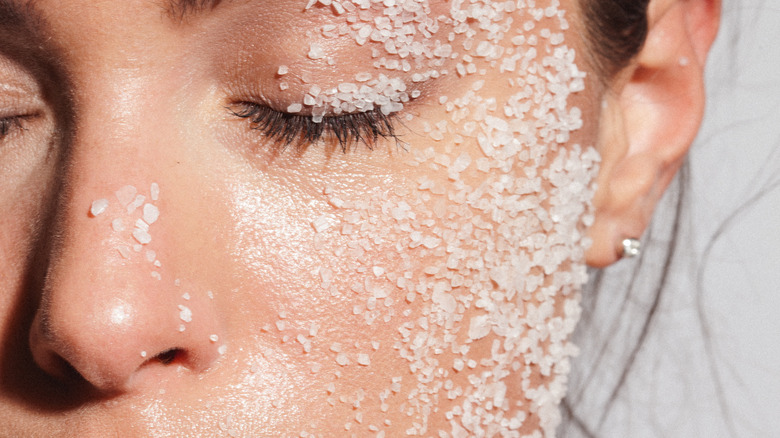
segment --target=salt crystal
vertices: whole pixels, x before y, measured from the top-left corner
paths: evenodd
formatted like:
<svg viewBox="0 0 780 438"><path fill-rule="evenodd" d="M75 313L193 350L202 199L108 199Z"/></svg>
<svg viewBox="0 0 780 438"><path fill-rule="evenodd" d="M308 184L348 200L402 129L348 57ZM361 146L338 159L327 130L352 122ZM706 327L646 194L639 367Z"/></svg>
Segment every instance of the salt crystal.
<svg viewBox="0 0 780 438"><path fill-rule="evenodd" d="M146 203L143 208L143 220L149 224L153 224L159 217L159 209L155 205Z"/></svg>
<svg viewBox="0 0 780 438"><path fill-rule="evenodd" d="M359 353L357 359L357 363L361 365L366 366L370 365L370 360L369 355L364 353Z"/></svg>
<svg viewBox="0 0 780 438"><path fill-rule="evenodd" d="M227 350L227 346L223 344L219 347L218 348L218 352L220 355L224 355L225 354Z"/></svg>
<svg viewBox="0 0 780 438"><path fill-rule="evenodd" d="M315 43L311 43L309 51L307 55L310 59L314 59L314 60L323 58L325 56L323 51L321 47L317 44Z"/></svg>
<svg viewBox="0 0 780 438"><path fill-rule="evenodd" d="M287 108L287 112L292 114L299 113L302 109L302 104L298 103L292 103L294 104L290 104Z"/></svg>
<svg viewBox="0 0 780 438"><path fill-rule="evenodd" d="M182 321L187 322L191 322L192 320L192 311L187 307L182 305L178 305L178 307L180 311L179 316Z"/></svg>
<svg viewBox="0 0 780 438"><path fill-rule="evenodd" d="M92 202L90 212L93 217L102 214L107 208L109 204L107 199L102 198Z"/></svg>
<svg viewBox="0 0 780 438"><path fill-rule="evenodd" d="M137 219L135 223L135 227L144 231L149 231L149 226L145 221L141 219Z"/></svg>
<svg viewBox="0 0 780 438"><path fill-rule="evenodd" d="M138 228L137 228L135 229L134 229L132 234L136 241L140 244L147 244L151 242L151 235L146 231L142 229Z"/></svg>
<svg viewBox="0 0 780 438"><path fill-rule="evenodd" d="M134 186L128 185L124 186L115 192L115 196L116 196L122 206L125 207L132 202L135 198L138 190Z"/></svg>
<svg viewBox="0 0 780 438"><path fill-rule="evenodd" d="M321 232L326 230L332 226L330 219L326 216L321 216L312 221L312 225L316 232Z"/></svg>
<svg viewBox="0 0 780 438"><path fill-rule="evenodd" d="M456 358L453 363L453 369L455 369L457 371L462 371L465 365L464 361L462 359L458 358Z"/></svg>
<svg viewBox="0 0 780 438"><path fill-rule="evenodd" d="M214 334L213 334L209 336L209 339L212 343L216 343L219 339L218 335Z"/></svg>
<svg viewBox="0 0 780 438"><path fill-rule="evenodd" d="M143 204L146 198L145 196L141 195L137 195L133 201L129 204L127 206L126 210L128 214L132 214L135 210Z"/></svg>
<svg viewBox="0 0 780 438"><path fill-rule="evenodd" d="M488 321L488 315L479 315L472 317L470 321L468 335L471 340L476 340L481 339L488 335L491 331L491 327Z"/></svg>
<svg viewBox="0 0 780 438"><path fill-rule="evenodd" d="M153 201L157 201L159 199L160 189L158 184L156 183L152 183L150 187L150 192L151 198Z"/></svg>
<svg viewBox="0 0 780 438"><path fill-rule="evenodd" d="M281 65L278 68L277 73L279 76L284 75L288 73L288 67L285 65Z"/></svg>

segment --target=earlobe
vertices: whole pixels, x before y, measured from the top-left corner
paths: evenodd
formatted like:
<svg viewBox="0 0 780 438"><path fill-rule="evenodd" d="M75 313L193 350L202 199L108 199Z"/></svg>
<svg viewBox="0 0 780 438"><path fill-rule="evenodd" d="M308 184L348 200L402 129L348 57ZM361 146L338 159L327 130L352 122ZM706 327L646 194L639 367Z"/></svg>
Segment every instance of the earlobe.
<svg viewBox="0 0 780 438"><path fill-rule="evenodd" d="M644 45L631 64L617 75L612 88L604 97L602 115L600 120L598 148L602 156L602 166L597 179L598 186L594 203L596 211L595 220L589 232L594 244L586 254L586 262L593 267L604 267L616 261L622 252L621 241L625 238L639 238L646 228L656 204L678 169L698 130L704 110L704 67L707 53L717 31L720 4L718 0L652 0L648 7L648 34Z"/></svg>

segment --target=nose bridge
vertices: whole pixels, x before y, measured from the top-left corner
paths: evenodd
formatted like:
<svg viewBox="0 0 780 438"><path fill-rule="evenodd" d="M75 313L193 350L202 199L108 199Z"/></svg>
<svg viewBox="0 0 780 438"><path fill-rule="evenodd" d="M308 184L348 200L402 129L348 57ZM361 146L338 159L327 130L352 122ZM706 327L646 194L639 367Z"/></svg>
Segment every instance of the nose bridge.
<svg viewBox="0 0 780 438"><path fill-rule="evenodd" d="M54 216L56 243L52 248L41 303L30 332L31 349L36 362L47 372L62 377L70 367L97 389L112 391L127 389L145 370L168 364L175 356L178 364L195 371L206 369L217 356L217 347L212 339L219 333L214 312L209 301L197 295L188 296L175 280L169 268L177 255L169 235L174 224L165 213L172 208L172 199L166 199L164 172L163 145L175 144L175 130L168 127L159 107L173 104L163 91L155 88L155 81L131 67L126 71L93 72L83 83L89 89L76 92L74 127L63 175L65 188Z"/></svg>

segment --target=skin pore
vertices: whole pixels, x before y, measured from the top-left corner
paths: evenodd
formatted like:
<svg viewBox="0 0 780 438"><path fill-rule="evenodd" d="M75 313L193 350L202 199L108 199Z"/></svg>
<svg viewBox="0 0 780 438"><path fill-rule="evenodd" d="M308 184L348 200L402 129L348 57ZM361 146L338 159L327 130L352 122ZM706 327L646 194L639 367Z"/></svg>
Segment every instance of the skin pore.
<svg viewBox="0 0 780 438"><path fill-rule="evenodd" d="M567 341L579 315L578 294L585 277L586 228L594 222L591 202L598 165L600 86L578 54L584 49L576 4L570 1L480 2L371 1L303 3L299 0L202 2L41 0L0 2L0 135L0 208L10 213L0 218L0 337L0 417L12 436L552 436L574 347Z"/></svg>

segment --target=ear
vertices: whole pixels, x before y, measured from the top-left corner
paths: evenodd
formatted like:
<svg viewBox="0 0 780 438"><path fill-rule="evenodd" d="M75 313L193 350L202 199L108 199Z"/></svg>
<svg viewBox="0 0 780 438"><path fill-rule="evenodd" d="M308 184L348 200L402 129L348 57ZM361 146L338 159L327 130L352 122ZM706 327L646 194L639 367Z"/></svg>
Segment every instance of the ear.
<svg viewBox="0 0 780 438"><path fill-rule="evenodd" d="M654 208L679 167L698 130L704 110L704 67L707 53L717 31L721 0L651 0L648 9L648 34L644 45L632 62L616 76L611 88L604 96L600 121L598 148L602 157L594 201L595 219L589 231L593 244L586 253L586 262L593 267L606 267L620 258L623 238L639 238L649 223Z"/></svg>

